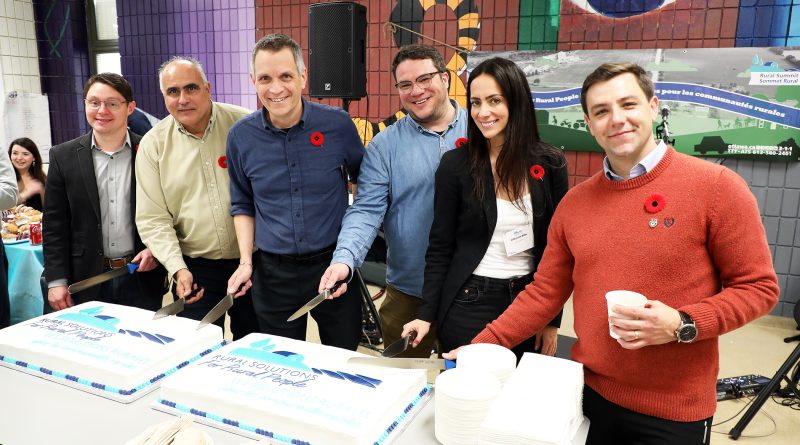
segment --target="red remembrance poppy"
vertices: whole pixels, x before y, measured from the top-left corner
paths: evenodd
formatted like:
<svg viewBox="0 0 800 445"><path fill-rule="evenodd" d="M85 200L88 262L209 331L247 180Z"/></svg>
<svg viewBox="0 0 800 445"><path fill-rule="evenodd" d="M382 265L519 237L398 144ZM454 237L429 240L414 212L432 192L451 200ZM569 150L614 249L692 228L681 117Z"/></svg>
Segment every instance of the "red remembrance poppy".
<svg viewBox="0 0 800 445"><path fill-rule="evenodd" d="M545 173L543 167L538 164L534 164L530 169L530 174L533 179L542 181L541 180L543 179Z"/></svg>
<svg viewBox="0 0 800 445"><path fill-rule="evenodd" d="M663 194L654 193L648 196L645 201L644 206L646 211L650 213L656 213L664 209L666 205L666 200Z"/></svg>
<svg viewBox="0 0 800 445"><path fill-rule="evenodd" d="M221 168L228 168L226 155L225 155L218 157L218 163Z"/></svg>
<svg viewBox="0 0 800 445"><path fill-rule="evenodd" d="M463 138L458 138L455 143L455 147L458 148L460 148L466 146L468 142L468 140L469 139L461 137Z"/></svg>
<svg viewBox="0 0 800 445"><path fill-rule="evenodd" d="M320 132L315 132L311 134L310 139L311 144L318 147L322 145L324 142L324 137L322 133Z"/></svg>
<svg viewBox="0 0 800 445"><path fill-rule="evenodd" d="M134 148L135 151L138 152L139 144L137 144Z"/></svg>

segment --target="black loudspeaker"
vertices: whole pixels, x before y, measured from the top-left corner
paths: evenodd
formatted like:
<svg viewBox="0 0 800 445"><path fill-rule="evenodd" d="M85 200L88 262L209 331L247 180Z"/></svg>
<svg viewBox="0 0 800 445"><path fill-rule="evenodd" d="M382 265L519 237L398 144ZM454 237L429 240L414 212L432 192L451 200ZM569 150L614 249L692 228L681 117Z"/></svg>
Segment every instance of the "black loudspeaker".
<svg viewBox="0 0 800 445"><path fill-rule="evenodd" d="M309 5L309 66L308 70L309 96L315 98L334 98L359 99L366 96L366 42L367 10L365 6L350 2L332 2Z"/></svg>

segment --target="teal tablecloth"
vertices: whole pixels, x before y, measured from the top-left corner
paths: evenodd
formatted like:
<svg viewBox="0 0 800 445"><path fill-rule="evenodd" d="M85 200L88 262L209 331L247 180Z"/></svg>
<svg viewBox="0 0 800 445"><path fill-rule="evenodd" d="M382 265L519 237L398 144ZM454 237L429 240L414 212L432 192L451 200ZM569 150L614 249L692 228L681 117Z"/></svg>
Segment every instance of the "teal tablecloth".
<svg viewBox="0 0 800 445"><path fill-rule="evenodd" d="M43 311L43 298L40 280L43 269L43 253L41 245L32 245L27 241L14 244L5 244L5 249L9 264L8 277L8 286L10 302L10 322L13 324L42 315Z"/></svg>

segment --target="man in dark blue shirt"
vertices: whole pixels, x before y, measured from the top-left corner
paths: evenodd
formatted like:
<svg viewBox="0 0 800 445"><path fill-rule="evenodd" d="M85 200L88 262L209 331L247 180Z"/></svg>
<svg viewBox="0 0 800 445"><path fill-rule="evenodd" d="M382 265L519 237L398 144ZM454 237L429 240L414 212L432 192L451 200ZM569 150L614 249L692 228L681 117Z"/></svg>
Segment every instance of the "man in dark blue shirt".
<svg viewBox="0 0 800 445"><path fill-rule="evenodd" d="M271 34L258 41L253 51L251 77L263 107L235 124L229 132L227 146L227 161L231 182L231 209L241 254L239 267L229 280L228 291L243 293L253 284L253 304L262 332L303 340L306 334L307 316L288 323L288 317L316 294L319 280L331 260L347 203L347 174L356 178L364 152L364 148L354 124L345 111L301 99L301 94L306 82L306 72L299 45L286 35ZM361 305L357 292L339 298L325 301L310 312L318 323L322 344L355 350L360 339Z"/></svg>

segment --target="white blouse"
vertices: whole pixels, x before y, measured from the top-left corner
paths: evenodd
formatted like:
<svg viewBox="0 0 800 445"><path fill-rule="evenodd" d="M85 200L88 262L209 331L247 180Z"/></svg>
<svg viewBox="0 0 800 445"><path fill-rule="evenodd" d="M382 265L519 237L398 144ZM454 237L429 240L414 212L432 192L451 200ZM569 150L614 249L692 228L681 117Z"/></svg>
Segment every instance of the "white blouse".
<svg viewBox="0 0 800 445"><path fill-rule="evenodd" d="M532 206L531 195L528 194L521 199L525 212L516 207L512 202L497 198L497 223L485 255L473 273L480 276L504 279L529 274L532 270L532 248L508 257L503 237L505 233L522 226L532 226Z"/></svg>

